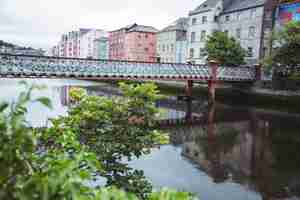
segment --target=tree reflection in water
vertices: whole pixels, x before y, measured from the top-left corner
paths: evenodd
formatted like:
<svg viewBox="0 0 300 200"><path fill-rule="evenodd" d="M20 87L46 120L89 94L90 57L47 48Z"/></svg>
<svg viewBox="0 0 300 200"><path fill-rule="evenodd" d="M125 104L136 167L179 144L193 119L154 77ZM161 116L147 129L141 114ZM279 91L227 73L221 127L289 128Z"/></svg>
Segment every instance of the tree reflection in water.
<svg viewBox="0 0 300 200"><path fill-rule="evenodd" d="M215 183L219 183L231 181L241 184L252 190L259 192L263 200L284 199L290 198L294 196L300 197L300 135L297 133L300 128L299 119L293 119L287 118L273 114L266 114L251 110L243 110L244 116L239 120L228 120L226 110L211 106L206 114L207 120L206 124L182 127L171 130L171 141L177 144L182 144L182 155L196 164L200 169L205 171L212 178ZM224 118L222 123L221 115ZM217 112L226 112L220 114Z"/></svg>

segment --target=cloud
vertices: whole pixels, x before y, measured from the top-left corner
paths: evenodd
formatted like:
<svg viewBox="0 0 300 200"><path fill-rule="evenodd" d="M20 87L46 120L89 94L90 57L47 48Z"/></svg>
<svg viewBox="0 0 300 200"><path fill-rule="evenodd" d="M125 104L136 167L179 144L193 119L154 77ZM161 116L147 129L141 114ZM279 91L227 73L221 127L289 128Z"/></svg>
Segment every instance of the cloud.
<svg viewBox="0 0 300 200"><path fill-rule="evenodd" d="M62 33L77 29L81 27L92 28L99 28L107 30L113 30L135 22L139 24L150 25L160 29L174 21L177 17L187 16L189 10L193 9L204 1L202 0L136 0L110 0L108 1L94 0L7 0L0 0L0 39L16 43L20 45L32 46L38 48L49 48L58 42Z"/></svg>

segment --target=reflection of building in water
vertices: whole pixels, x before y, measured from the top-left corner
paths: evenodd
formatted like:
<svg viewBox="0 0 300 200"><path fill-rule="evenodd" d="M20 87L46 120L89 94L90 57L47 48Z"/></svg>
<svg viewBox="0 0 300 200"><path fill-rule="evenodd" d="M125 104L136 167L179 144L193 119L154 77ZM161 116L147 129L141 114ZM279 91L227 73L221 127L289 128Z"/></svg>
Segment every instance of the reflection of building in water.
<svg viewBox="0 0 300 200"><path fill-rule="evenodd" d="M64 106L68 106L70 102L69 92L70 90L70 86L62 86L60 89L60 100L62 105Z"/></svg>
<svg viewBox="0 0 300 200"><path fill-rule="evenodd" d="M214 179L216 183L227 181L233 181L242 184L243 186L260 193L263 200L286 199L295 196L300 197L300 136L294 133L299 129L289 125L289 119L284 123L283 118L277 119L275 118L266 120L261 119L255 112L247 112L248 120L240 119L243 121L227 122L222 122L218 118L218 123L214 123L214 120L208 120L208 124L191 127L187 127L177 128L171 131L172 133L171 140L178 144L182 144L182 154L191 160ZM271 132L276 129L278 132ZM279 133L278 130L284 130ZM292 124L296 122L290 122Z"/></svg>

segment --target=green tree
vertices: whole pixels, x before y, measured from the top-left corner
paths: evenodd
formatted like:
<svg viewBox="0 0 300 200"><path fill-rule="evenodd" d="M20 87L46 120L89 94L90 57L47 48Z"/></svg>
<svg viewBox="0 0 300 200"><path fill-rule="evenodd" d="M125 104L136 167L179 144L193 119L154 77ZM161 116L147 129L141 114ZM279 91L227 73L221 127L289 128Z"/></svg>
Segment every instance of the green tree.
<svg viewBox="0 0 300 200"><path fill-rule="evenodd" d="M124 113L120 114L120 105L114 104L114 101L110 102L106 99L87 97L82 96L80 103L75 106L70 113L72 117L53 120L53 127L42 130L29 128L25 116L27 112L26 105L31 102L39 102L51 108L50 100L46 98L31 99L31 93L35 86L28 87L28 92L22 92L16 101L10 105L5 102L0 104L0 199L21 200L97 200L137 200L145 197L143 196L125 192L114 187L102 188L92 188L88 183L92 178L94 173L102 173L106 174L109 170L105 168L106 162L110 162L110 160L101 160L104 165L98 161L103 155L98 156L93 152L98 152L92 147L101 148L105 158L109 159L107 152L104 151L102 146L109 151L113 151L112 148L116 148L115 153L119 156L123 156L130 157L132 153L137 156L148 150L142 150L143 146L147 149L152 143L152 133L145 127L153 126L146 123L153 123L147 119L152 111L152 100L156 98L155 87L151 85L132 86L122 85L122 87L130 99L126 100L124 104ZM129 147L130 151L125 151L126 153L118 153L120 143L114 144L113 137L124 137L121 135L114 135L109 127L111 123L104 120L110 120L109 114L103 106L111 103L117 107L118 112L114 111L110 115L127 115L125 111L132 112L135 118L126 122L126 125L135 127L131 131L135 129L143 129L151 136L145 141L143 141L144 133L134 131L137 140L132 139L133 135L128 135L124 138L141 143ZM160 192L151 193L147 198L151 200L192 200L193 198L189 193L183 192L177 192L170 190L164 190ZM96 125L89 120L102 124L97 127L103 131L96 131L99 137L105 137L102 141L97 136L90 138L83 138L87 141L83 142L79 140L78 130L89 131ZM140 180L136 180L128 179L131 191L140 187ZM80 104L91 108L85 112L79 108ZM97 114L102 116L104 121L98 121L100 118L93 118L93 114ZM69 126L71 124L76 125L68 120L73 120L81 125L73 127ZM84 115L82 124L78 118L80 115ZM145 114L144 118L139 117L141 113ZM110 138L104 134L113 134ZM133 111L126 110L126 108L133 108ZM122 158L117 158L117 163ZM119 104L123 104L119 101L115 101ZM107 109L113 109L110 105ZM142 106L149 106L149 108L144 108ZM144 109L134 110L141 107ZM142 98L146 103L141 102ZM107 129L101 126L104 124ZM76 114L80 110L81 114ZM122 128L122 124L117 126ZM85 136L85 132L80 133ZM101 104L97 107L97 103ZM110 158L114 158L113 154ZM113 169L117 171L120 169Z"/></svg>
<svg viewBox="0 0 300 200"><path fill-rule="evenodd" d="M210 36L208 36L208 39L206 43L205 50L207 54L207 60L214 60L218 61L221 65L230 66L238 66L246 63L244 59L246 54L246 52L240 45L233 37L229 37L226 33L218 31L216 31Z"/></svg>
<svg viewBox="0 0 300 200"><path fill-rule="evenodd" d="M283 27L283 29L278 31L274 33L273 42L274 46L272 51L272 55L266 59L265 65L268 66L274 66L276 71L283 71L289 75L294 75L296 67L300 65L300 22L291 22L289 23Z"/></svg>
<svg viewBox="0 0 300 200"><path fill-rule="evenodd" d="M150 153L150 149L157 143L157 133L154 128L156 127L156 117L159 111L155 106L155 102L159 97L157 87L153 84L144 84L130 85L122 83L120 87L125 97L119 98L110 98L95 96L89 96L80 90L72 90L72 99L77 100L70 109L67 116L53 120L52 135L46 141L53 140L52 147L61 146L55 143L62 133L71 132L75 135L80 143L87 146L89 151L96 153L98 159L102 165L101 176L106 178L107 182L107 186L115 186L136 194L141 198L145 198L147 194L152 191L151 185L144 176L143 171L138 170L134 170L128 166L124 159L130 160L135 157L137 158L145 154Z"/></svg>

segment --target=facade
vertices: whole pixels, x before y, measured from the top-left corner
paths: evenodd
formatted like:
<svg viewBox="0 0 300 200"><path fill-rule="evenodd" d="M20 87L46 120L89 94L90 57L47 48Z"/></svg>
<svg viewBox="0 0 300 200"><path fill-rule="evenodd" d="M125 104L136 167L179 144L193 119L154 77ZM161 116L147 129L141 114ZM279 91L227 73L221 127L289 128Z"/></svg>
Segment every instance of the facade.
<svg viewBox="0 0 300 200"><path fill-rule="evenodd" d="M179 19L159 32L157 34L157 56L161 62L174 63L185 63L186 61L187 36L188 20L187 18L179 18Z"/></svg>
<svg viewBox="0 0 300 200"><path fill-rule="evenodd" d="M217 20L221 13L223 8L223 4L222 0L207 0L202 4L192 11L189 12L189 16L188 41L188 50L187 52L188 56L187 61L193 63L202 64L206 62L206 58L203 53L203 49L204 49L207 36L213 33L212 32L216 30L220 30L220 26Z"/></svg>
<svg viewBox="0 0 300 200"><path fill-rule="evenodd" d="M152 62L156 62L156 37L157 29L150 26L145 26L134 24L133 25L127 26L118 30L113 31L109 33L109 58L113 60L126 60L135 61Z"/></svg>
<svg viewBox="0 0 300 200"><path fill-rule="evenodd" d="M263 57L267 56L271 54L272 41L271 39L272 31L274 27L275 21L276 9L278 4L278 0L266 0L264 8L264 13L262 29L262 33L261 48L260 53L261 51L261 57Z"/></svg>
<svg viewBox="0 0 300 200"><path fill-rule="evenodd" d="M207 36L216 31L224 31L239 41L241 45L247 52L247 57L246 59L247 63L257 63L261 55L261 51L262 29L264 13L264 6L265 0L208 0L189 13L188 47L188 61L201 64L206 63L206 58L203 53Z"/></svg>
<svg viewBox="0 0 300 200"><path fill-rule="evenodd" d="M246 60L247 64L255 64L259 61L261 54L261 47L262 33L263 35L262 29L264 14L264 6L265 0L255 0L257 1L249 0L235 0L232 4L224 8L222 13L218 20L220 25L221 31L228 32L229 35L233 37L240 42L241 46L247 51Z"/></svg>
<svg viewBox="0 0 300 200"><path fill-rule="evenodd" d="M109 59L109 46L108 37L102 37L98 39L95 39L94 42L94 58L99 59Z"/></svg>
<svg viewBox="0 0 300 200"><path fill-rule="evenodd" d="M96 51L95 40L100 38L103 37L107 37L107 32L102 30L96 29L92 29L82 34L81 33L80 42L80 58L97 58L98 53L94 52Z"/></svg>
<svg viewBox="0 0 300 200"><path fill-rule="evenodd" d="M72 31L68 33L62 35L61 39L58 44L54 46L51 50L52 56L64 57L81 58L97 58L95 50L96 49L94 41L102 37L107 37L107 32L102 30L96 29L82 29L82 28L77 31Z"/></svg>

